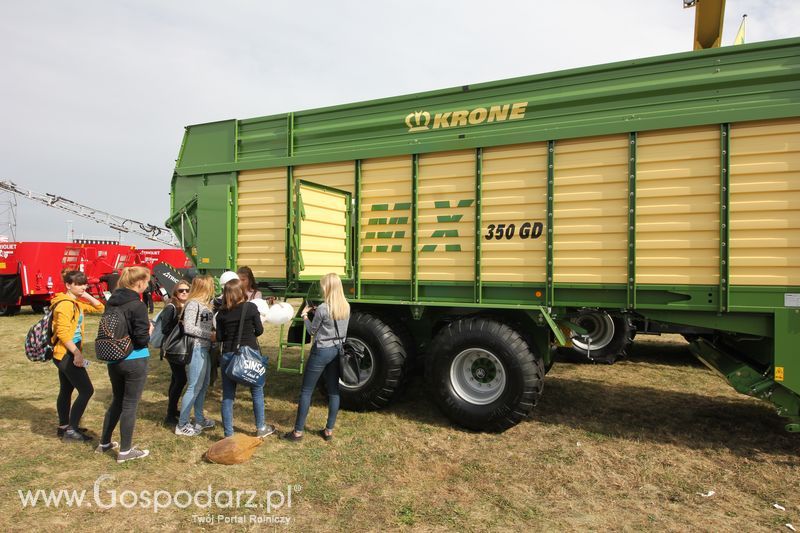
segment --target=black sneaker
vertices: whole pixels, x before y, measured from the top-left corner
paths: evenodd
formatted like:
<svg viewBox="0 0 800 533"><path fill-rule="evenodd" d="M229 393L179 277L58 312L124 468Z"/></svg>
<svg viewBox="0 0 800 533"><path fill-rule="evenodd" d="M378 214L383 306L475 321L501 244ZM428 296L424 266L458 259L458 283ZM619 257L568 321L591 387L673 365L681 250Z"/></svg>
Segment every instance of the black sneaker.
<svg viewBox="0 0 800 533"><path fill-rule="evenodd" d="M91 441L93 438L79 431L71 429L67 429L62 437L62 441L69 442L84 442Z"/></svg>
<svg viewBox="0 0 800 533"><path fill-rule="evenodd" d="M112 441L112 442L105 444L99 444L95 450L95 453L104 453L114 449L118 448L119 446L118 442Z"/></svg>
<svg viewBox="0 0 800 533"><path fill-rule="evenodd" d="M177 416L168 416L164 418L163 423L166 426L171 426L173 427L178 425L179 420Z"/></svg>
<svg viewBox="0 0 800 533"><path fill-rule="evenodd" d="M293 442L298 442L303 439L303 435L296 435L294 431L290 431L284 434L283 434L281 438L288 441Z"/></svg>

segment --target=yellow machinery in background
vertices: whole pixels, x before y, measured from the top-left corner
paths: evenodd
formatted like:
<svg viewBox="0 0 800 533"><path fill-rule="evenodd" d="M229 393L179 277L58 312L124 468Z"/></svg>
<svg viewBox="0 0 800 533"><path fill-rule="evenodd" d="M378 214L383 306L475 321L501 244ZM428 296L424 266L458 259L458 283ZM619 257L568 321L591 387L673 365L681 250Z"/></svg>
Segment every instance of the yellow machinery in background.
<svg viewBox="0 0 800 533"><path fill-rule="evenodd" d="M694 50L720 47L723 28L723 23L725 8L725 0L684 0L684 8L695 8Z"/></svg>

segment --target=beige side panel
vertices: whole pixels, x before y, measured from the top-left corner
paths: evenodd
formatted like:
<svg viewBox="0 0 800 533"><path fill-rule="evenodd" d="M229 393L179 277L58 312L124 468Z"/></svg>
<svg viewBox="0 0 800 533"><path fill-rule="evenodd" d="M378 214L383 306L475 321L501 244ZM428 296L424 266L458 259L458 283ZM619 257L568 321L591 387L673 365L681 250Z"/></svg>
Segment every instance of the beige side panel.
<svg viewBox="0 0 800 533"><path fill-rule="evenodd" d="M300 185L300 191L305 215L300 224L300 250L304 266L300 273L302 277L318 277L334 271L341 277L346 277L347 211L348 207L344 195L304 185Z"/></svg>
<svg viewBox="0 0 800 533"><path fill-rule="evenodd" d="M636 273L638 284L719 284L719 212L720 134L718 126L703 127L642 133L638 136L637 149Z"/></svg>
<svg viewBox="0 0 800 533"><path fill-rule="evenodd" d="M418 191L418 279L422 281L473 281L475 276L474 258L475 188L476 158L472 150L420 155L419 160Z"/></svg>
<svg viewBox="0 0 800 533"><path fill-rule="evenodd" d="M343 161L345 162L328 163L309 165L302 165L294 167L293 172L293 178L347 191L354 195L355 181L355 163L352 161Z"/></svg>
<svg viewBox="0 0 800 533"><path fill-rule="evenodd" d="M535 231L537 222L542 229L546 226L547 204L547 143L530 144L488 148L483 151L481 219L482 224L481 251L482 280L486 282L544 282L546 274L546 234L540 229ZM501 223L509 232L504 232L501 239L497 239L497 232L493 231L494 238L485 239L491 224L495 231ZM510 234L509 225L513 225L513 235L509 238L505 237Z"/></svg>
<svg viewBox="0 0 800 533"><path fill-rule="evenodd" d="M800 286L800 119L791 119L735 124L731 126L730 156L730 176L731 192L730 199L731 283L738 285L763 285Z"/></svg>
<svg viewBox="0 0 800 533"><path fill-rule="evenodd" d="M361 161L361 277L365 280L411 280L411 247L412 160L411 156L402 156Z"/></svg>
<svg viewBox="0 0 800 533"><path fill-rule="evenodd" d="M237 219L238 229L237 252L237 265L251 267L256 278L273 278L284 279L286 274L285 237L287 214L286 197L286 187L287 171L285 167L272 169L241 171L238 176Z"/></svg>
<svg viewBox="0 0 800 533"><path fill-rule="evenodd" d="M627 278L628 144L627 134L556 142L554 158L554 283L626 283Z"/></svg>

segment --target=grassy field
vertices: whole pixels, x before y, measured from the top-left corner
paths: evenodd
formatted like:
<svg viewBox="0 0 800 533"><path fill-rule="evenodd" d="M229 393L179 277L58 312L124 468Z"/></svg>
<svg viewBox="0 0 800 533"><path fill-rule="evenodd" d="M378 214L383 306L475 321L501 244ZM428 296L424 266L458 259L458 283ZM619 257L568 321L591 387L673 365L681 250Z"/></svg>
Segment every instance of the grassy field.
<svg viewBox="0 0 800 533"><path fill-rule="evenodd" d="M134 444L151 449L151 458L121 465L83 445L62 443L55 437L57 374L53 364L30 364L22 353L23 336L36 317L28 312L0 321L0 470L0 523L3 531L82 529L91 531L216 529L367 530L618 530L787 531L786 523L800 524L799 437L783 433L783 423L766 404L739 395L693 359L680 337L638 338L631 357L612 366L558 362L545 380L544 396L531 419L502 434L479 434L453 427L426 397L421 378L415 379L402 399L385 411L369 413L340 412L335 441L327 443L309 433L299 445L269 437L246 465L224 466L206 463L201 457L210 444L221 437L221 427L197 438L178 438L160 423L164 416L169 365L151 357L150 376L139 411ZM285 432L293 422L300 376L272 372L266 386L267 420ZM210 485L222 506L159 509L122 506L142 503L142 491L165 491L185 502L179 491L204 492ZM111 392L104 365L91 358L90 372L96 391L82 423L97 436ZM23 507L18 490L86 490L86 499L81 507ZM275 507L284 495L285 505L277 509L226 508L226 490L257 491L261 502L269 490ZM239 392L235 414L236 431L254 432L249 393ZM325 401L316 397L307 425L314 430L325 424ZM261 342L274 364L278 334L270 327ZM219 384L208 394L207 412L219 422ZM282 516L289 525L249 524L250 516ZM224 525L224 517L241 517L245 524ZM94 336L97 319L87 320L87 336ZM106 473L99 486L99 506L92 493L97 480ZM108 510L113 490L122 501ZM211 514L214 523L200 523Z"/></svg>

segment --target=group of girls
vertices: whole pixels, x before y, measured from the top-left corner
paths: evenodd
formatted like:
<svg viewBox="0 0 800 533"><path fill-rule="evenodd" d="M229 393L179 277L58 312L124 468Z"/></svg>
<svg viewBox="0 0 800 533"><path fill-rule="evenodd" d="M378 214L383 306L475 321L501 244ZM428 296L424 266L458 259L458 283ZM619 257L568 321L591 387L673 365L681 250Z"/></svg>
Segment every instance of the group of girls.
<svg viewBox="0 0 800 533"><path fill-rule="evenodd" d="M132 445L137 410L147 378L149 357L148 342L154 328L142 297L150 282L150 271L143 267L128 267L122 271L117 287L105 305L86 292L87 278L81 271L67 271L62 275L67 290L52 299L54 347L53 361L58 368L60 387L57 403L59 422L57 433L64 441L85 442L92 439L79 423L94 391L81 348L84 335L84 313L104 313L108 307L118 306L126 319L133 350L123 361L106 364L112 390L112 400L106 412L101 436L96 451L102 453L117 449L118 463L149 456L150 451ZM165 423L175 427L175 435L187 437L197 436L216 425L214 420L205 416L204 406L212 371L211 348L215 342L221 347L220 369L222 376L221 414L224 437L233 436L233 407L237 385L225 372L239 344L259 350L258 338L264 331L259 311L253 300L262 298L250 268L242 266L232 280L223 279L222 297L215 300L215 280L209 275L198 275L190 282L183 280L177 283L161 316L161 332L165 337L181 322L192 343L192 355L188 365L169 362L171 371ZM318 432L326 440L331 440L339 406L338 344L346 337L349 313L340 278L335 274L326 274L320 281L324 302L315 309L313 320L307 319L312 307L307 306L300 312L314 340L304 374L294 428L281 437L292 442L301 441L312 394L318 380L324 376L328 394L328 418L326 426ZM250 387L257 436L262 438L274 433L277 428L265 422L263 387ZM120 428L120 442L110 440L118 424ZM239 334L240 320L244 321L240 339ZM73 403L72 396L76 389L79 394Z"/></svg>

